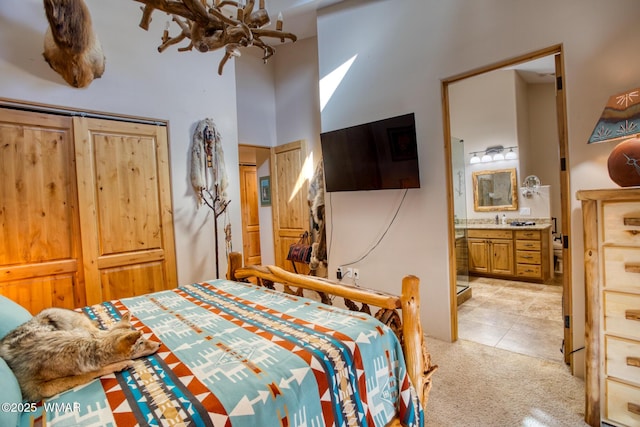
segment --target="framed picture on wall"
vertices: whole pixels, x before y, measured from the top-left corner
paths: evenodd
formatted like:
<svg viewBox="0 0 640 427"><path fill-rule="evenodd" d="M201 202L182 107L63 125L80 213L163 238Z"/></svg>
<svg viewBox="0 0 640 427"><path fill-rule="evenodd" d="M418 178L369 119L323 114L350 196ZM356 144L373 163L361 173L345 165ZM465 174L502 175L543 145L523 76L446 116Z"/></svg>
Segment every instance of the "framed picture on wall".
<svg viewBox="0 0 640 427"><path fill-rule="evenodd" d="M261 206L271 206L271 187L270 176L259 177L259 180L260 202Z"/></svg>

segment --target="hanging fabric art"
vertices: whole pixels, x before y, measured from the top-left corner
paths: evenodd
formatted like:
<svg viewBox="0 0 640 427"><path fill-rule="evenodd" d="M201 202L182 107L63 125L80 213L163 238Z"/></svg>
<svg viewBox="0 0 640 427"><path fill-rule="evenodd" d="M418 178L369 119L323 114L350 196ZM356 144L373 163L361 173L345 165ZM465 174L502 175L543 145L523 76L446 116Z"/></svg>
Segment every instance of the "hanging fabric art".
<svg viewBox="0 0 640 427"><path fill-rule="evenodd" d="M216 259L216 277L219 278L218 221L218 217L225 212L230 201L227 194L228 181L220 135L212 119L207 118L198 122L194 132L191 150L191 169L190 173L191 183L198 201L198 206L205 204L214 212L215 251ZM225 247L227 254L231 249L231 226L228 215L225 215Z"/></svg>
<svg viewBox="0 0 640 427"><path fill-rule="evenodd" d="M199 205L206 201L207 195L215 207L218 211L228 203L226 190L228 186L228 182L224 158L224 154L221 141L221 137L212 119L208 118L198 122L193 137L191 160L191 182L198 199Z"/></svg>

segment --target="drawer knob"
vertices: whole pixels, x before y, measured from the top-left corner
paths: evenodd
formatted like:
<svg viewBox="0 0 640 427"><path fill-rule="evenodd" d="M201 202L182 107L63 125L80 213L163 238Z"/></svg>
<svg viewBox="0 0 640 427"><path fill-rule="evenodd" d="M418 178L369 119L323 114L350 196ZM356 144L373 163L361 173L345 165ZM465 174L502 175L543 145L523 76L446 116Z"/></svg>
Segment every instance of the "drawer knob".
<svg viewBox="0 0 640 427"><path fill-rule="evenodd" d="M629 412L634 413L632 414L640 415L640 405L630 402L627 403L627 408Z"/></svg>
<svg viewBox="0 0 640 427"><path fill-rule="evenodd" d="M625 319L630 320L640 320L640 310L626 310L625 313Z"/></svg>
<svg viewBox="0 0 640 427"><path fill-rule="evenodd" d="M634 273L640 273L640 263L625 263L624 266L625 272Z"/></svg>
<svg viewBox="0 0 640 427"><path fill-rule="evenodd" d="M640 358L638 357L627 357L626 362L628 366L636 367L640 367Z"/></svg>

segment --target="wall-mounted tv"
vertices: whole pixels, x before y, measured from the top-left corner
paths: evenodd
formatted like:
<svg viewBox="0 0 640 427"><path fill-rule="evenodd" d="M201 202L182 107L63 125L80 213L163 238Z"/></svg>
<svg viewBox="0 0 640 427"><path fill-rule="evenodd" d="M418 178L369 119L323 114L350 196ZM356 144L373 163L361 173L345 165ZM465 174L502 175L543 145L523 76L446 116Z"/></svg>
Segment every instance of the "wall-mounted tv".
<svg viewBox="0 0 640 427"><path fill-rule="evenodd" d="M326 192L416 188L420 186L414 113L407 114L320 134L325 178Z"/></svg>

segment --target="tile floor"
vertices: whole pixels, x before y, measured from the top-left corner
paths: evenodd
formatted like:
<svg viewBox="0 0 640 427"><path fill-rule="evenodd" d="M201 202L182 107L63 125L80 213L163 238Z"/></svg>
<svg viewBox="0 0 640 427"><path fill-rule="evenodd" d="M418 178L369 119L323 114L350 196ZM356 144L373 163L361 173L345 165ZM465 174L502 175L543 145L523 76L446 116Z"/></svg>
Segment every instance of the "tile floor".
<svg viewBox="0 0 640 427"><path fill-rule="evenodd" d="M564 360L561 351L563 336L561 279L549 285L478 277L470 277L469 283L472 289L472 297L458 307L458 324L459 338L510 351L559 362Z"/></svg>

